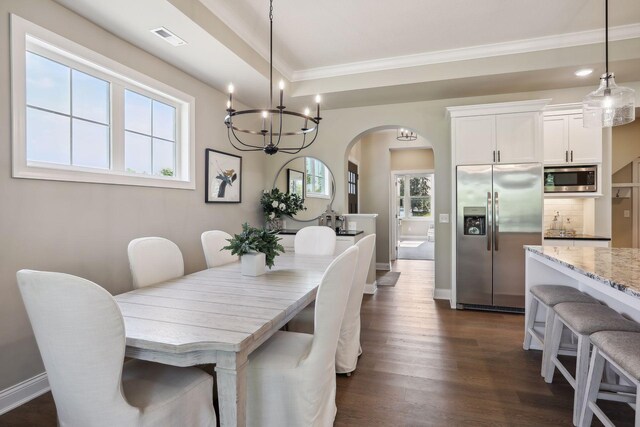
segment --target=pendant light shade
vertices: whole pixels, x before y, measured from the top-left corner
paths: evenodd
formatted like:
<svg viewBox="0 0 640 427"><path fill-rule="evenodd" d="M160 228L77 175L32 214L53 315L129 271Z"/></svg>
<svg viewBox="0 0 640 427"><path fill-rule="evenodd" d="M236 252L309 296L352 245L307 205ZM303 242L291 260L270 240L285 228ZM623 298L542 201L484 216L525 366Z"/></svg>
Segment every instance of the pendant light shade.
<svg viewBox="0 0 640 427"><path fill-rule="evenodd" d="M617 86L614 79L614 73L607 75L602 75L598 89L588 94L583 101L583 126L588 128L617 126L626 124L635 120L635 91L629 88Z"/></svg>
<svg viewBox="0 0 640 427"><path fill-rule="evenodd" d="M598 89L588 94L583 101L583 126L587 128L608 127L623 125L631 122L635 120L635 90L628 88L615 85L614 73L609 72L608 53L608 0L605 1L605 72L600 79L600 85Z"/></svg>

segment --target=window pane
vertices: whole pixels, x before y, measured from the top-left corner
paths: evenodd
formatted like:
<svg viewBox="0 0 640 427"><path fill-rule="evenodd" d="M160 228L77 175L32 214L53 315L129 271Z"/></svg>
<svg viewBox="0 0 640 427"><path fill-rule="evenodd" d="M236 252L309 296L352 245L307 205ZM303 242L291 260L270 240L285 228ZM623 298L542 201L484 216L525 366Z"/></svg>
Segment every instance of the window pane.
<svg viewBox="0 0 640 427"><path fill-rule="evenodd" d="M146 134L151 136L151 122L152 100L149 98L128 90L125 90L125 129Z"/></svg>
<svg viewBox="0 0 640 427"><path fill-rule="evenodd" d="M430 184L427 177L412 177L410 180L410 196L429 196Z"/></svg>
<svg viewBox="0 0 640 427"><path fill-rule="evenodd" d="M27 104L54 111L69 114L70 106L70 68L30 52L26 52L26 92Z"/></svg>
<svg viewBox="0 0 640 427"><path fill-rule="evenodd" d="M74 117L84 118L106 124L109 124L109 83L103 80L94 77L76 70L72 70L72 86L73 90L72 103L72 113Z"/></svg>
<svg viewBox="0 0 640 427"><path fill-rule="evenodd" d="M312 160L308 158L305 158L306 169L306 173L308 178L308 182L310 183L309 179L309 175L311 175L313 174L312 167Z"/></svg>
<svg viewBox="0 0 640 427"><path fill-rule="evenodd" d="M153 138L153 175L174 176L175 172L175 145L174 143Z"/></svg>
<svg viewBox="0 0 640 427"><path fill-rule="evenodd" d="M412 216L422 217L426 216L430 216L431 212L430 199L428 196L423 198L411 198L411 210Z"/></svg>
<svg viewBox="0 0 640 427"><path fill-rule="evenodd" d="M58 114L46 112L28 107L27 110L26 141L27 147L27 160L69 165L70 163L70 125L69 118Z"/></svg>
<svg viewBox="0 0 640 427"><path fill-rule="evenodd" d="M399 216L400 218L404 218L405 217L404 200L405 199L400 198L398 201L399 212Z"/></svg>
<svg viewBox="0 0 640 427"><path fill-rule="evenodd" d="M153 136L173 141L175 141L175 108L166 104L153 100Z"/></svg>
<svg viewBox="0 0 640 427"><path fill-rule="evenodd" d="M399 196L404 197L404 193L405 181L404 177L400 177L399 179L398 177L399 186L398 184L399 192Z"/></svg>
<svg viewBox="0 0 640 427"><path fill-rule="evenodd" d="M128 172L151 174L151 138L129 132L125 132L125 170Z"/></svg>
<svg viewBox="0 0 640 427"><path fill-rule="evenodd" d="M92 123L77 119L73 119L73 165L96 168L109 169L110 164L109 145L109 126Z"/></svg>

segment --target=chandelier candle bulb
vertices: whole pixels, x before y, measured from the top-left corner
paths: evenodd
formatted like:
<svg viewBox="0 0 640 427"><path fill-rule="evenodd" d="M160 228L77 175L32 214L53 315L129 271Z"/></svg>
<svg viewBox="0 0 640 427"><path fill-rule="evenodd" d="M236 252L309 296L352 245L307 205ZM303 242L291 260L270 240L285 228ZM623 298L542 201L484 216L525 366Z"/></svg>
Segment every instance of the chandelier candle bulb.
<svg viewBox="0 0 640 427"><path fill-rule="evenodd" d="M265 111L263 111L262 114L262 128L263 132L266 132L266 119L268 115L269 114Z"/></svg>
<svg viewBox="0 0 640 427"><path fill-rule="evenodd" d="M302 130L307 130L308 128L308 119L310 112L309 108L305 108L304 112L305 118L304 126Z"/></svg>
<svg viewBox="0 0 640 427"><path fill-rule="evenodd" d="M228 89L229 94L228 109L232 109L232 99L234 88L233 84L229 84Z"/></svg>
<svg viewBox="0 0 640 427"><path fill-rule="evenodd" d="M320 95L317 95L315 99L315 100L317 104L317 112L316 117L319 118L320 118L320 105L321 99Z"/></svg>
<svg viewBox="0 0 640 427"><path fill-rule="evenodd" d="M280 94L279 92L280 97L280 101L279 106L282 107L284 106L283 103L284 82L285 81L281 80L280 80L279 84Z"/></svg>

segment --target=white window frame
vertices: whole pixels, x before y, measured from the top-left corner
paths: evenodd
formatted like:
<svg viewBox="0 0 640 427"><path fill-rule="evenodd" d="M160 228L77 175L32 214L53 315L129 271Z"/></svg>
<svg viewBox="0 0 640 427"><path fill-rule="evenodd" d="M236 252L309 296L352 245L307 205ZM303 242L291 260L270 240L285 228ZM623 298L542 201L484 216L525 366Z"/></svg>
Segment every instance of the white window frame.
<svg viewBox="0 0 640 427"><path fill-rule="evenodd" d="M400 199L403 199L404 203L404 216L398 216L398 219L405 220L429 222L434 222L434 203L435 173L432 171L397 171L393 174L398 178L402 177L405 183L405 195L401 197L394 194L399 213L400 202L399 204ZM431 214L428 216L413 216L411 209L411 201L409 181L413 177L425 177L430 176L432 185L431 186L430 198L431 204ZM416 198L420 196L412 196Z"/></svg>
<svg viewBox="0 0 640 427"><path fill-rule="evenodd" d="M305 157L305 174L308 175L307 170L307 160L312 160L312 168L314 173L310 175L313 177L318 176L315 173L315 160L323 164L325 169L324 182L325 193L321 193L309 191L307 187L305 196L310 198L331 199L330 192L331 194L331 173L328 167L321 161L315 158L311 157ZM307 184L305 181L305 187Z"/></svg>
<svg viewBox="0 0 640 427"><path fill-rule="evenodd" d="M20 178L128 185L185 189L195 190L195 98L106 57L11 13L11 48L12 132L12 177ZM110 116L110 140L111 170L39 162L27 161L26 132L26 50L39 54L48 58L111 83ZM176 173L172 177L131 173L124 170L124 92L126 88L176 108Z"/></svg>

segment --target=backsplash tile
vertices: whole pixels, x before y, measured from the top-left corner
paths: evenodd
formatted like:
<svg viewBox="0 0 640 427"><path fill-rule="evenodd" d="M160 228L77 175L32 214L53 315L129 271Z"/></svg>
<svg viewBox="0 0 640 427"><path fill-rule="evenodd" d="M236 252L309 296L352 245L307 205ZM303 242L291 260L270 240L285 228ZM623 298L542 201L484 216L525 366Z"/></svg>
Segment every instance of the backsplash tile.
<svg viewBox="0 0 640 427"><path fill-rule="evenodd" d="M584 203L585 199L581 198L569 198L565 199L557 198L548 198L544 200L544 230L545 232L550 229L556 212L559 212L566 229L567 227L567 218L570 218L570 227L574 229L577 234L582 234L584 231Z"/></svg>

